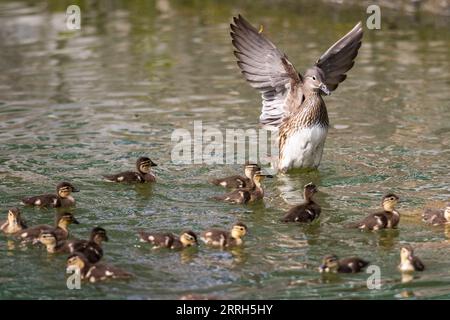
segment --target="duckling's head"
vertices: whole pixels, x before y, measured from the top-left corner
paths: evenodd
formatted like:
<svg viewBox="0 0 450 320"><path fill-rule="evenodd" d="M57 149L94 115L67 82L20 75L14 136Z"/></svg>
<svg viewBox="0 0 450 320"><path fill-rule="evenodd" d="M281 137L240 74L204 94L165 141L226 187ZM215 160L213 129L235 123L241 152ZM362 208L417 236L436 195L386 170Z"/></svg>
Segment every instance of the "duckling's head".
<svg viewBox="0 0 450 320"><path fill-rule="evenodd" d="M314 66L306 71L303 81L303 88L305 88L307 92L308 91L313 92L317 92L317 93L321 92L329 96L330 92L330 91L328 87L326 86L325 81L324 82L325 77L322 70L319 68Z"/></svg>
<svg viewBox="0 0 450 320"><path fill-rule="evenodd" d="M248 229L246 225L240 222L239 222L237 223L236 223L232 226L231 235L233 238L238 239L242 238L243 237L247 234L247 231Z"/></svg>
<svg viewBox="0 0 450 320"><path fill-rule="evenodd" d="M39 236L39 242L47 246L52 246L56 245L57 241L56 234L52 231L42 231Z"/></svg>
<svg viewBox="0 0 450 320"><path fill-rule="evenodd" d="M413 256L414 252L414 251L411 245L407 244L403 244L400 250L400 257L402 262L404 262L408 260Z"/></svg>
<svg viewBox="0 0 450 320"><path fill-rule="evenodd" d="M395 207L399 201L399 197L394 194L391 193L384 196L382 202L383 209L386 211L392 211L396 208Z"/></svg>
<svg viewBox="0 0 450 320"><path fill-rule="evenodd" d="M187 230L189 231L185 231L181 234L180 239L181 243L186 247L196 245L198 244L197 236L193 231Z"/></svg>
<svg viewBox="0 0 450 320"><path fill-rule="evenodd" d="M9 209L8 214L8 223L12 225L16 225L20 223L21 219L21 215L20 210L16 207Z"/></svg>
<svg viewBox="0 0 450 320"><path fill-rule="evenodd" d="M69 197L72 192L79 192L79 189L75 188L71 183L65 182L63 182L57 185L57 193L61 198L65 198Z"/></svg>
<svg viewBox="0 0 450 320"><path fill-rule="evenodd" d="M146 157L141 157L137 159L136 163L136 167L138 171L145 174L150 172L151 168L152 167L157 166L150 158Z"/></svg>
<svg viewBox="0 0 450 320"><path fill-rule="evenodd" d="M262 173L262 171L258 170L260 171L256 171L253 176L253 183L254 181L255 185L260 186L262 182L266 177L268 178L272 178L273 176L271 175L267 175Z"/></svg>
<svg viewBox="0 0 450 320"><path fill-rule="evenodd" d="M318 191L317 187L311 182L304 186L304 198L307 200L311 199L315 193L319 192Z"/></svg>
<svg viewBox="0 0 450 320"><path fill-rule="evenodd" d="M106 241L106 243L109 239L106 233L106 230L100 227L96 227L92 229L90 239L91 237L91 241L93 241L98 244L100 244L104 241Z"/></svg>
<svg viewBox="0 0 450 320"><path fill-rule="evenodd" d="M73 223L75 224L79 224L78 220L76 219L72 213L68 212L64 212L62 213L58 213L56 219L56 225L65 229L69 225Z"/></svg>
<svg viewBox="0 0 450 320"><path fill-rule="evenodd" d="M444 216L447 221L450 222L450 203L448 203L444 211Z"/></svg>
<svg viewBox="0 0 450 320"><path fill-rule="evenodd" d="M68 257L66 261L66 268L67 272L70 272L76 269L81 270L88 264L88 261L86 257L81 253L76 252Z"/></svg>
<svg viewBox="0 0 450 320"><path fill-rule="evenodd" d="M253 163L246 163L244 167L244 172L246 177L250 179L252 179L255 172L260 171L260 167L257 164Z"/></svg>
<svg viewBox="0 0 450 320"><path fill-rule="evenodd" d="M323 258L322 264L319 268L319 270L321 273L326 272L336 272L338 268L339 264L338 261L338 257L335 255L328 255Z"/></svg>

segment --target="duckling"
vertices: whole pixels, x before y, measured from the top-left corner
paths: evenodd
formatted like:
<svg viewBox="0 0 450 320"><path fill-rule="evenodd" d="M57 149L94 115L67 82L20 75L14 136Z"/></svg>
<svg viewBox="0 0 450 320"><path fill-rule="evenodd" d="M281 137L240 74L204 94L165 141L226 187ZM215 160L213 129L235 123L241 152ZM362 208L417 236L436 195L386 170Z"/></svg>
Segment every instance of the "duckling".
<svg viewBox="0 0 450 320"><path fill-rule="evenodd" d="M57 185L56 189L57 193L55 194L47 194L26 198L22 199L22 204L27 205L41 207L50 207L57 208L61 207L63 208L70 207L75 205L75 201L71 194L73 192L78 192L80 191L70 183L66 182L62 182Z"/></svg>
<svg viewBox="0 0 450 320"><path fill-rule="evenodd" d="M16 235L23 241L30 241L37 242L38 238L42 231L54 231L56 235L58 241L67 239L69 234L68 227L71 223L78 224L79 223L72 214L68 212L58 213L55 220L55 226L45 225L39 225L21 230Z"/></svg>
<svg viewBox="0 0 450 320"><path fill-rule="evenodd" d="M152 244L154 249L162 248L177 249L182 249L188 247L193 246L198 244L197 236L194 232L189 230L190 231L185 231L178 237L170 233L148 233L143 231L139 232L141 242L147 242Z"/></svg>
<svg viewBox="0 0 450 320"><path fill-rule="evenodd" d="M103 252L102 245L103 241L107 242L109 239L105 229L100 227L96 227L92 229L89 240L73 239L75 240L67 240L62 243L64 246L64 251L68 253L80 252L87 258L90 263L95 263L99 261L103 256Z"/></svg>
<svg viewBox="0 0 450 320"><path fill-rule="evenodd" d="M272 178L272 175L265 175L260 171L256 171L253 176L253 184L251 187L247 188L238 189L221 196L216 196L212 198L216 200L237 204L244 204L257 201L263 199L264 195L264 190L261 184L265 177Z"/></svg>
<svg viewBox="0 0 450 320"><path fill-rule="evenodd" d="M149 182L156 182L156 177L151 171L151 167L158 166L150 158L146 157L139 157L136 162L136 166L137 172L131 171L127 171L112 175L105 175L106 180L114 182L129 182L127 183L136 182L142 183Z"/></svg>
<svg viewBox="0 0 450 320"><path fill-rule="evenodd" d="M357 257L355 257L340 259L335 255L329 255L324 257L322 265L318 268L320 273L326 272L327 273L356 273L361 271L370 263L366 261Z"/></svg>
<svg viewBox="0 0 450 320"><path fill-rule="evenodd" d="M314 202L312 198L314 194L318 192L317 188L314 184L310 183L304 186L304 203L298 205L291 208L282 219L283 222L311 222L320 216L321 210L320 206Z"/></svg>
<svg viewBox="0 0 450 320"><path fill-rule="evenodd" d="M109 279L128 279L134 276L133 275L121 269L111 266L99 263L90 263L86 257L82 253L76 252L67 258L66 266L67 272L73 272L73 270L80 270L81 279L88 281L92 283Z"/></svg>
<svg viewBox="0 0 450 320"><path fill-rule="evenodd" d="M63 242L58 242L57 240L57 236L55 232L51 230L43 230L40 234L38 238L38 241L45 246L48 253L60 253L67 252L66 247Z"/></svg>
<svg viewBox="0 0 450 320"><path fill-rule="evenodd" d="M23 220L22 221L20 210L15 207L8 210L7 220L3 222L0 222L0 230L4 233L9 235L14 234L22 230L27 228L27 226Z"/></svg>
<svg viewBox="0 0 450 320"><path fill-rule="evenodd" d="M244 171L245 177L240 175L236 175L228 177L210 180L212 184L219 185L228 188L232 188L236 189L241 188L249 188L253 186L253 177L254 173L262 169L256 164L251 163L247 163L244 167Z"/></svg>
<svg viewBox="0 0 450 320"><path fill-rule="evenodd" d="M406 244L401 247L400 253L400 257L401 261L398 267L400 271L404 272L423 271L424 271L425 267L421 260L417 257L414 255L414 251L412 247L410 245Z"/></svg>
<svg viewBox="0 0 450 320"><path fill-rule="evenodd" d="M233 225L230 232L224 230L216 229L212 229L205 232L202 234L201 239L205 244L217 247L229 247L242 245L243 241L242 239L246 234L248 229L246 225L242 223L238 222Z"/></svg>
<svg viewBox="0 0 450 320"><path fill-rule="evenodd" d="M435 226L438 225L448 224L450 221L450 203L448 203L445 209L434 209L426 208L422 216L422 220L425 222Z"/></svg>
<svg viewBox="0 0 450 320"><path fill-rule="evenodd" d="M383 211L371 214L362 220L354 223L349 224L348 227L353 228L357 228L365 230L378 230L386 228L396 228L400 220L400 216L399 212L394 209L400 198L394 194L388 194L383 197L382 202Z"/></svg>

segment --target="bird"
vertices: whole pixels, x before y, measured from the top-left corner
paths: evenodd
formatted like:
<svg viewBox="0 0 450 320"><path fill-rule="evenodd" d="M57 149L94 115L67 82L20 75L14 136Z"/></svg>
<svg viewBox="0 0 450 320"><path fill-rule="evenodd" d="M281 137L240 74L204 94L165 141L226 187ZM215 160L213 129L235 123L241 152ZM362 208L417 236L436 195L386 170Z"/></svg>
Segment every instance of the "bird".
<svg viewBox="0 0 450 320"><path fill-rule="evenodd" d="M264 198L264 190L261 184L265 177L272 178L272 175L268 175L264 174L260 171L258 171L253 174L253 181L251 187L237 189L224 195L218 196L213 197L213 199L230 203L237 204L246 204L251 202L255 202Z"/></svg>
<svg viewBox="0 0 450 320"><path fill-rule="evenodd" d="M232 188L236 189L241 188L252 187L253 183L253 177L254 173L262 169L256 164L252 163L247 163L244 167L244 172L245 176L235 175L223 178L211 179L211 183L215 185L222 186L228 188Z"/></svg>
<svg viewBox="0 0 450 320"><path fill-rule="evenodd" d="M27 226L23 219L22 219L20 210L16 207L8 209L7 219L6 221L0 222L0 229L4 234L11 235L15 234L21 231L22 230L27 228Z"/></svg>
<svg viewBox="0 0 450 320"><path fill-rule="evenodd" d="M157 164L153 162L150 158L146 157L139 157L136 162L136 167L137 171L127 171L116 174L110 175L104 175L104 177L107 181L114 182L122 182L131 183L138 182L136 183L156 182L156 176L151 171L151 167L157 166Z"/></svg>
<svg viewBox="0 0 450 320"><path fill-rule="evenodd" d="M79 224L78 220L74 217L72 213L66 212L57 213L54 226L48 225L39 225L27 228L22 230L15 234L18 238L25 242L33 241L32 242L37 241L42 231L54 231L55 234L58 241L67 239L69 234L68 227L71 223Z"/></svg>
<svg viewBox="0 0 450 320"><path fill-rule="evenodd" d="M450 203L448 203L445 209L433 209L429 208L425 209L422 216L422 220L427 223L435 226L437 225L441 225L450 223Z"/></svg>
<svg viewBox="0 0 450 320"><path fill-rule="evenodd" d="M348 258L340 259L335 255L328 255L323 258L322 264L319 268L319 273L356 273L361 271L370 263L366 261L357 257L352 257Z"/></svg>
<svg viewBox="0 0 450 320"><path fill-rule="evenodd" d="M87 258L90 263L95 263L99 261L103 256L103 251L102 244L105 240L106 243L109 239L105 229L100 227L94 227L91 231L89 240L79 239L74 239L62 241L63 248L64 252L68 253L72 253L77 252L81 253Z"/></svg>
<svg viewBox="0 0 450 320"><path fill-rule="evenodd" d="M73 271L77 271L80 273L81 279L93 283L110 279L129 279L133 277L132 274L119 268L101 263L93 263L89 262L85 256L81 253L75 252L68 257L66 261L66 271L69 273L73 273Z"/></svg>
<svg viewBox="0 0 450 320"><path fill-rule="evenodd" d="M400 198L394 194L390 193L383 197L382 202L383 211L373 213L361 220L353 223L348 224L347 227L352 228L358 228L364 230L378 230L388 228L395 228L398 226L400 219L400 213L394 209Z"/></svg>
<svg viewBox="0 0 450 320"><path fill-rule="evenodd" d="M352 68L362 41L363 31L361 22L357 23L349 32L324 52L311 68L307 69L303 75L299 73L288 59L287 55L281 51L266 37L239 14L230 25L232 42L235 49L234 54L237 59L237 63L242 73L251 86L260 91L262 98L262 108L259 121L262 126L278 133L278 157L272 164L275 169L284 173L293 168L317 168L320 164L329 125L329 121L326 106L321 94L328 95L337 88L339 84L346 79L346 72Z"/></svg>
<svg viewBox="0 0 450 320"><path fill-rule="evenodd" d="M153 249L163 248L176 249L181 249L197 245L198 244L197 235L192 231L188 230L181 233L179 237L173 234L169 233L155 233L140 231L139 234L141 242L145 242L149 243L153 245Z"/></svg>
<svg viewBox="0 0 450 320"><path fill-rule="evenodd" d="M70 194L74 192L78 192L80 191L69 182L62 182L57 185L56 190L56 194L47 194L29 197L22 199L22 202L24 205L41 207L64 208L71 207L75 205L75 199Z"/></svg>
<svg viewBox="0 0 450 320"><path fill-rule="evenodd" d="M318 204L314 202L312 198L313 198L314 194L318 192L317 188L314 184L310 183L304 186L304 202L301 204L295 206L288 210L288 211L282 219L283 222L311 222L319 217L321 212L321 208Z"/></svg>
<svg viewBox="0 0 450 320"><path fill-rule="evenodd" d="M246 225L240 222L237 222L232 226L231 231L227 231L219 229L212 229L205 231L202 235L200 239L207 245L224 248L242 245L243 241L242 239L247 233L248 229Z"/></svg>
<svg viewBox="0 0 450 320"><path fill-rule="evenodd" d="M424 271L425 267L423 263L418 257L414 255L414 251L412 247L408 244L406 244L401 247L400 252L400 263L398 267L401 272L403 272Z"/></svg>

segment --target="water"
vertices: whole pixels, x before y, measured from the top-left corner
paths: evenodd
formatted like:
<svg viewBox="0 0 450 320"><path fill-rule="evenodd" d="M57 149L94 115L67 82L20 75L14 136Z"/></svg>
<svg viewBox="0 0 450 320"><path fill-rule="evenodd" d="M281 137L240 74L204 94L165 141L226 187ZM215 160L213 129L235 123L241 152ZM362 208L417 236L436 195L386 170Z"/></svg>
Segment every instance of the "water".
<svg viewBox="0 0 450 320"><path fill-rule="evenodd" d="M224 191L207 183L210 178L240 172L240 165L175 165L170 160L171 132L178 127L192 130L193 119L220 128L256 128L260 105L259 95L245 83L236 66L230 41L228 25L233 14L243 13L255 24L263 23L267 35L287 54L299 70L304 70L331 44L365 16L365 8L312 6L305 3L234 3L185 1L179 2L108 1L82 8L82 31L73 33L64 29L65 2L25 2L3 1L0 5L0 196L2 216L24 196L50 192L61 180L70 180L80 188L75 213L82 224L71 229L74 237L86 238L93 226L100 225L108 230L110 241L104 245L105 261L135 273L134 280L82 285L82 291L66 289L65 256L49 256L40 248L22 248L0 235L0 299L48 298L169 299L192 293L227 299L372 298L394 299L409 298L450 298L449 233L443 228L426 226L419 220L423 206L441 206L450 198L449 173L450 147L450 35L448 18L420 17L397 17L395 12L384 11L382 31L366 31L358 59L348 78L332 96L326 98L331 124L322 163L318 172L296 173L266 181L267 194L263 205L235 206L215 202L207 199ZM179 232L188 228L199 231L212 227L227 227L237 220L245 221L250 230L244 247L230 251L221 251L202 247L185 252L152 251L138 242L136 230L141 229ZM316 271L322 257L330 252L341 256L358 255L381 267L382 290L367 290L365 273L322 278ZM399 229L373 233L344 230L343 225L378 209L381 195L391 191L400 195L402 219ZM320 222L307 226L279 224L278 219L292 204L300 202L303 184L313 181L320 188L317 200L324 208ZM149 155L157 164L158 183L152 186L131 186L107 184L100 179L102 174L131 168L139 155ZM411 243L428 268L409 283L403 283L397 269L400 243ZM54 211L24 208L22 213L30 224L51 223Z"/></svg>

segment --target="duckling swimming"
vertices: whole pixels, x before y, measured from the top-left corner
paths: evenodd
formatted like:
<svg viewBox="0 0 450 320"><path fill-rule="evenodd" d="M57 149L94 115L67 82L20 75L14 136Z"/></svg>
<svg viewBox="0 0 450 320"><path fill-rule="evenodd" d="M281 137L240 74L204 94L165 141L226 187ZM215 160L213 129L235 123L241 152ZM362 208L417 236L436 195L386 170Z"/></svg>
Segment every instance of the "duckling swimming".
<svg viewBox="0 0 450 320"><path fill-rule="evenodd" d="M423 221L434 226L440 225L447 224L450 222L450 203L448 203L445 209L434 209L426 208L422 216L422 221Z"/></svg>
<svg viewBox="0 0 450 320"><path fill-rule="evenodd" d="M72 192L78 192L80 191L70 183L66 182L61 182L63 183L58 184L56 189L57 193L55 194L47 194L26 198L22 199L22 204L27 205L41 207L45 207L62 208L71 207L75 205L75 199L71 195Z"/></svg>
<svg viewBox="0 0 450 320"><path fill-rule="evenodd" d="M158 166L150 158L146 157L139 157L136 162L136 166L137 172L131 171L127 171L112 175L108 175L104 176L108 181L117 182L126 182L128 183L139 182L137 183L155 182L157 177L151 172L151 167Z"/></svg>
<svg viewBox="0 0 450 320"><path fill-rule="evenodd" d="M382 203L383 211L371 214L362 220L354 223L349 224L348 227L353 228L357 228L365 230L378 230L386 228L396 228L400 220L400 216L399 212L395 210L395 207L399 201L399 197L394 194L388 194L382 198Z"/></svg>
<svg viewBox="0 0 450 320"><path fill-rule="evenodd" d="M68 227L71 223L78 224L79 223L72 214L68 212L58 213L55 220L55 226L47 225L39 225L21 230L16 235L23 241L37 241L42 231L53 231L55 234L58 241L67 239L69 234Z"/></svg>
<svg viewBox="0 0 450 320"><path fill-rule="evenodd" d="M244 166L244 172L245 176L236 175L228 177L216 179L211 180L211 183L222 186L228 188L232 188L236 189L241 188L249 188L253 186L253 176L256 172L262 169L256 164L249 163Z"/></svg>
<svg viewBox="0 0 450 320"><path fill-rule="evenodd" d="M238 222L233 225L230 232L224 230L216 229L212 229L207 231L202 234L201 239L206 245L209 245L222 248L242 245L243 241L242 239L246 234L248 229L246 225L242 223Z"/></svg>
<svg viewBox="0 0 450 320"><path fill-rule="evenodd" d="M194 232L189 230L190 231L184 231L179 237L173 234L169 233L148 233L143 231L139 232L141 242L147 242L152 244L154 249L164 248L175 249L181 249L193 246L198 244L197 236Z"/></svg>
<svg viewBox="0 0 450 320"><path fill-rule="evenodd" d="M234 53L238 60L238 65L249 84L260 92L262 96L262 109L260 117L261 124L279 132L279 155L277 164L273 166L284 172L292 168L317 168L320 164L329 125L327 110L322 94L328 95L337 88L339 84L347 78L346 73L353 67L355 58L361 45L363 31L361 21L350 31L321 55L314 65L302 75L295 68L284 53L279 50L274 44L240 15L232 20L235 24L231 24L231 31L232 43L236 50Z"/></svg>
<svg viewBox="0 0 450 320"><path fill-rule="evenodd" d="M366 261L357 257L355 257L340 259L335 255L329 255L324 257L322 265L318 268L321 273L327 272L325 273L356 273L361 271L370 263Z"/></svg>
<svg viewBox="0 0 450 320"><path fill-rule="evenodd" d="M271 175L265 175L260 171L256 171L253 176L253 185L249 188L238 189L221 196L216 196L212 198L216 200L227 202L235 204L244 204L264 199L264 190L261 184L265 177L273 178Z"/></svg>
<svg viewBox="0 0 450 320"><path fill-rule="evenodd" d="M320 216L321 210L320 206L313 201L313 195L318 192L317 188L314 184L310 183L304 186L304 203L298 205L291 208L282 219L283 222L311 222Z"/></svg>
<svg viewBox="0 0 450 320"><path fill-rule="evenodd" d="M406 244L401 247L400 256L400 263L398 267L400 271L405 272L422 271L426 268L422 262L419 258L414 255L414 251L412 247L411 246Z"/></svg>
<svg viewBox="0 0 450 320"><path fill-rule="evenodd" d="M111 266L100 263L90 263L86 257L82 253L76 252L67 258L66 266L67 272L73 272L73 270L80 270L81 279L94 283L100 281L111 279L128 279L134 276L133 275L121 269Z"/></svg>
<svg viewBox="0 0 450 320"><path fill-rule="evenodd" d="M8 235L14 234L21 231L22 230L27 228L27 226L23 220L22 221L20 210L15 207L8 210L7 220L3 222L0 222L0 230L4 233Z"/></svg>

